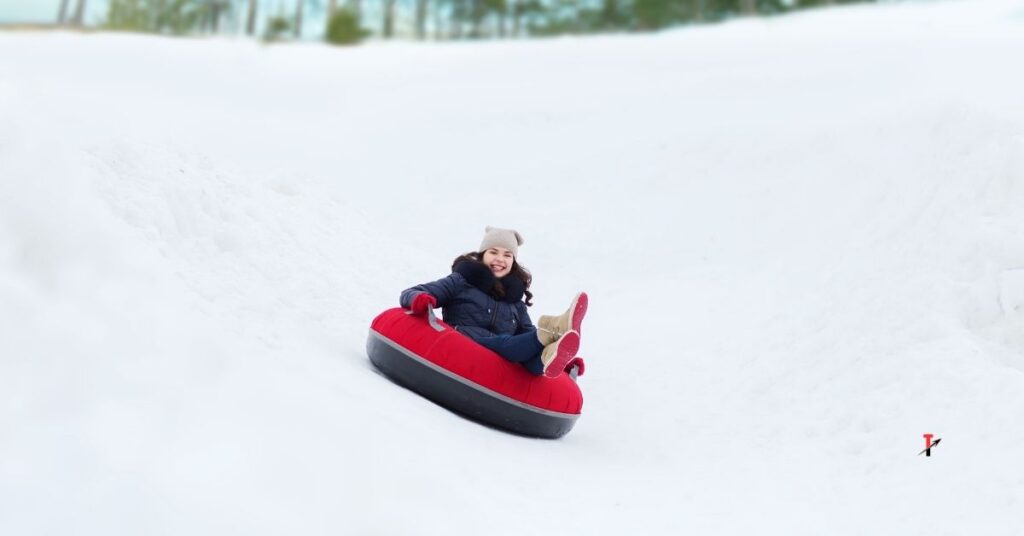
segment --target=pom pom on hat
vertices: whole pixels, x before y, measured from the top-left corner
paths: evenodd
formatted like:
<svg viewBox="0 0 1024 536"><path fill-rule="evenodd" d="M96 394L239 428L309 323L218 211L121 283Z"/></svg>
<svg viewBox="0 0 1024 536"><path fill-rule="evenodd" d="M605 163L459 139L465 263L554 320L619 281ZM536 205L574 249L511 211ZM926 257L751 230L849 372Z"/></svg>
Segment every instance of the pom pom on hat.
<svg viewBox="0 0 1024 536"><path fill-rule="evenodd" d="M507 249L511 251L514 257L518 257L518 246L522 245L524 241L521 235L518 231L510 229L504 229L487 226L485 229L485 234L479 249L479 251L484 251L493 247L499 247Z"/></svg>

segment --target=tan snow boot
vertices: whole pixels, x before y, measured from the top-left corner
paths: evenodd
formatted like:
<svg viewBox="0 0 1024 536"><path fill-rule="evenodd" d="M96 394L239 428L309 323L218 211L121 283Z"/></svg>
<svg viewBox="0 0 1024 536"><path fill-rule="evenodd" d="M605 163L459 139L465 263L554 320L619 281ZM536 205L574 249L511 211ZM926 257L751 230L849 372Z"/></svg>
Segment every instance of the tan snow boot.
<svg viewBox="0 0 1024 536"><path fill-rule="evenodd" d="M580 293L575 296L566 312L557 316L543 315L539 317L537 327L539 340L546 346L557 340L565 333L571 330L580 333L582 322L588 308L588 297L586 293Z"/></svg>
<svg viewBox="0 0 1024 536"><path fill-rule="evenodd" d="M544 366L544 376L553 378L556 377L562 373L570 361L575 357L579 347L580 341L579 334L574 331L570 331L560 337L557 341L546 346L541 355L541 359Z"/></svg>

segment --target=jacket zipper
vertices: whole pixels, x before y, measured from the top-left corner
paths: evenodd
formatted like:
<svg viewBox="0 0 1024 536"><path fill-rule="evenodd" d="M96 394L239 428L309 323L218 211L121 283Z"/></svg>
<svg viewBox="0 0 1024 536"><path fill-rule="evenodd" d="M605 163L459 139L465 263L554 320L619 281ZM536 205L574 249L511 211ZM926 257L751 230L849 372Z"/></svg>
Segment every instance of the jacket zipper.
<svg viewBox="0 0 1024 536"><path fill-rule="evenodd" d="M489 331L492 333L497 333L495 328L495 324L497 312L497 302L494 302L491 309L492 314L491 316L490 327Z"/></svg>

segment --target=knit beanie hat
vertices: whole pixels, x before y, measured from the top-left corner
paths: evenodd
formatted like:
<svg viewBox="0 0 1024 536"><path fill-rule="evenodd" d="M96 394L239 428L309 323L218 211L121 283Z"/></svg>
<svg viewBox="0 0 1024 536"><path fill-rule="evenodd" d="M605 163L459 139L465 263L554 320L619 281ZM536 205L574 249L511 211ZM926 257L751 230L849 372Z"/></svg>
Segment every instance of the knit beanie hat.
<svg viewBox="0 0 1024 536"><path fill-rule="evenodd" d="M495 228L488 226L485 229L485 235L478 251L484 251L493 247L499 247L507 249L511 251L514 257L518 257L518 246L523 244L524 240L518 231L507 229Z"/></svg>

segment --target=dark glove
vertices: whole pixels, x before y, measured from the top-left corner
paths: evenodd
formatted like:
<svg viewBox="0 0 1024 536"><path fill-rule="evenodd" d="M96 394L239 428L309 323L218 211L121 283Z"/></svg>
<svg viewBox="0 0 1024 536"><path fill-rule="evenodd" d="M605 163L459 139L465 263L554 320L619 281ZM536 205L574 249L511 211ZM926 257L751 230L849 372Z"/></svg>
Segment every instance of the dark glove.
<svg viewBox="0 0 1024 536"><path fill-rule="evenodd" d="M422 292L415 295L410 306L412 313L416 315L422 315L426 314L428 308L432 309L437 306L436 298L427 292Z"/></svg>

